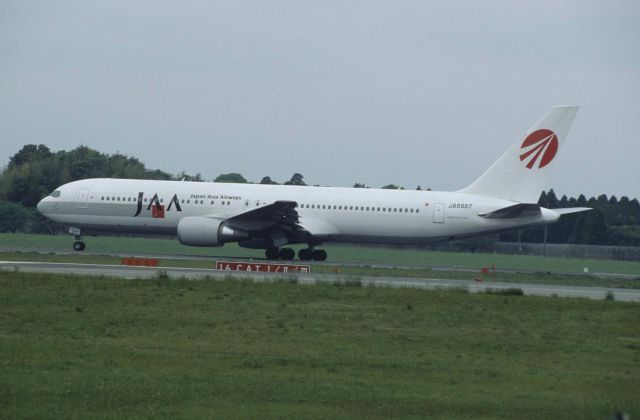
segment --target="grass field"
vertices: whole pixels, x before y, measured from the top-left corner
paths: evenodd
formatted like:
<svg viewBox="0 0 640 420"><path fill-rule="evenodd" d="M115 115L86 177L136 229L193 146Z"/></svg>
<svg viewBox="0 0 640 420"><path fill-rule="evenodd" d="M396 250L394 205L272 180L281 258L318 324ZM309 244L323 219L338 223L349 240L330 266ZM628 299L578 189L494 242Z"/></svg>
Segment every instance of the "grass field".
<svg viewBox="0 0 640 420"><path fill-rule="evenodd" d="M617 410L640 416L640 306L621 302L470 294L459 291L430 291L326 285L304 286L287 283L260 284L240 281L128 280L0 272L0 411L4 418L170 417L265 418L462 417L497 418L607 418Z"/></svg>
<svg viewBox="0 0 640 420"><path fill-rule="evenodd" d="M425 265L434 266L445 265L476 268L496 266L500 268L509 268L535 270L542 272L562 272L581 273L587 266L590 272L640 275L640 262L571 258L547 257L473 253L437 252L425 250L347 245L330 245L323 246L329 254L329 261L338 263L355 261L370 264ZM162 254L175 255L201 255L215 257L263 257L263 251L240 248L234 244L228 244L219 248L198 248L182 246L175 240L163 238L98 237L85 237L88 253ZM30 248L71 251L72 238L67 235L52 236L46 235L11 234L0 234L0 247Z"/></svg>

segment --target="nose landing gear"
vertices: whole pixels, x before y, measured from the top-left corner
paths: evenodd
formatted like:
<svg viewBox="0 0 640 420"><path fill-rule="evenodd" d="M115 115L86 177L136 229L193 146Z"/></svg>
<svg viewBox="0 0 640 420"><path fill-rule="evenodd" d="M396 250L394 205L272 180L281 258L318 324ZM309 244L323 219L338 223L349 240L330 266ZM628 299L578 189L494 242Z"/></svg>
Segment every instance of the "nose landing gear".
<svg viewBox="0 0 640 420"><path fill-rule="evenodd" d="M74 244L73 245L73 249L76 251L83 251L85 248L85 244L82 240L81 235L81 231L79 228L71 227L69 229L69 233L73 235L75 240Z"/></svg>

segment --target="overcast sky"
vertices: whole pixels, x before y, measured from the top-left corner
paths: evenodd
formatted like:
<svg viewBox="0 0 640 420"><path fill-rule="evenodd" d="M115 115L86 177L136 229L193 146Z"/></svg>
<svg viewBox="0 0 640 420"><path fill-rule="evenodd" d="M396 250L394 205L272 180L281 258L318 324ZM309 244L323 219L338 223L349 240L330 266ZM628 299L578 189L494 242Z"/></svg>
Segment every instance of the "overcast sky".
<svg viewBox="0 0 640 420"><path fill-rule="evenodd" d="M347 186L359 181L376 188L391 182L413 189L418 185L440 190L458 190L473 181L554 104L574 104L582 106L548 185L561 194L640 196L640 1L567 1L563 2L489 1L198 1L5 1L0 2L0 167L26 143L46 143L53 151L85 145L106 153L118 152L139 158L150 168L176 173L183 171L212 179L221 173L239 172L255 183L267 174L281 183L300 171L308 184Z"/></svg>

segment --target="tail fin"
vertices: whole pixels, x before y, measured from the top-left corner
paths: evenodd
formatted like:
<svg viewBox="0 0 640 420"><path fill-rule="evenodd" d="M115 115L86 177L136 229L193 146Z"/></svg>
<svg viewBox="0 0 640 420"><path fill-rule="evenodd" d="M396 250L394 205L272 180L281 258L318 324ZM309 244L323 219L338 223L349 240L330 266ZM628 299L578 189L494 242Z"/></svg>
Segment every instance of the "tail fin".
<svg viewBox="0 0 640 420"><path fill-rule="evenodd" d="M469 186L459 192L498 198L523 203L537 203L541 192L544 188L556 159L554 159L566 136L578 110L578 106L554 106L526 133L523 139L516 142L482 175Z"/></svg>

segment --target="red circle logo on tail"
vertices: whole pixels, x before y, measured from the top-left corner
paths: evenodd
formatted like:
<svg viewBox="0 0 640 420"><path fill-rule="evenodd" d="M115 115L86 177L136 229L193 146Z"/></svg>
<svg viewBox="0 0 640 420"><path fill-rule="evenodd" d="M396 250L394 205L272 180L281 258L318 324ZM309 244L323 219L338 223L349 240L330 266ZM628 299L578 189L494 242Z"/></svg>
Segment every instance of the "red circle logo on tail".
<svg viewBox="0 0 640 420"><path fill-rule="evenodd" d="M556 135L553 131L546 129L539 129L528 135L524 140L521 146L520 160L525 163L528 169L537 168L542 168L549 164L552 161L556 154L558 149L558 139Z"/></svg>

